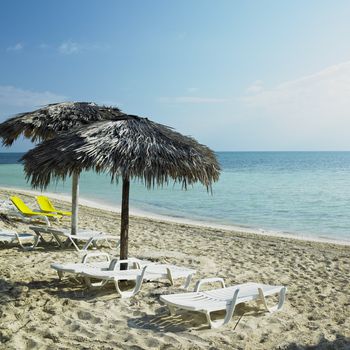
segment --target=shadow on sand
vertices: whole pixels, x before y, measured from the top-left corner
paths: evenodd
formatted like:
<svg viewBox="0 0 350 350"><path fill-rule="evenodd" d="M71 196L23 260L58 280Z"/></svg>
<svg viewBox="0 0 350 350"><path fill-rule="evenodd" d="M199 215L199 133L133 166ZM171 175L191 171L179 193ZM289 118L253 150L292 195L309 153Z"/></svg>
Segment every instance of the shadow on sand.
<svg viewBox="0 0 350 350"><path fill-rule="evenodd" d="M17 302L23 300L24 302L27 297L27 293L31 290L41 290L47 292L52 288L57 287L58 281L51 280L49 281L42 281L20 282L10 282L4 279L0 279L0 305L3 305L9 302Z"/></svg>
<svg viewBox="0 0 350 350"><path fill-rule="evenodd" d="M18 285L10 283L4 279L0 278L0 305L3 305L9 302L19 300L20 297L22 293L22 288Z"/></svg>
<svg viewBox="0 0 350 350"><path fill-rule="evenodd" d="M132 328L136 328L158 332L180 332L194 330L203 330L208 329L206 318L204 314L196 312L192 312L183 310L179 311L174 315L170 315L167 307L164 306L156 310L156 315L147 315L137 318L128 319L128 326ZM244 305L242 304L237 306L232 321L235 330L244 315L249 315L260 316L266 313L264 311L254 306ZM224 312L220 312L216 313L212 313L212 318L215 319L224 317Z"/></svg>
<svg viewBox="0 0 350 350"><path fill-rule="evenodd" d="M43 280L37 280L28 282L18 281L10 283L10 282L0 278L0 304L3 304L7 302L14 301L24 300L26 296L25 292L33 290L38 290L46 293L50 295L61 299L65 299L90 301L96 301L96 299L100 298L104 301L118 298L114 285L111 283L103 286L103 288L96 287L90 289L86 287L82 278L77 278L72 277L68 278L64 278L61 282L58 278ZM126 283L125 285L121 284L121 289L126 288L126 289L130 288L130 284Z"/></svg>
<svg viewBox="0 0 350 350"><path fill-rule="evenodd" d="M350 348L350 338L343 335L337 334L336 334L334 340L329 340L324 337L321 338L317 344L308 346L302 345L300 345L294 342L283 348L283 350L349 350Z"/></svg>
<svg viewBox="0 0 350 350"><path fill-rule="evenodd" d="M68 279L61 281L57 279L33 281L29 282L18 282L10 283L4 279L0 278L0 305L12 302L20 301L26 299L26 293L31 290L41 290L51 295L64 299L83 300L87 301L94 300L98 297L110 296L112 298L116 298L115 290L112 285L109 287L101 289L87 289L73 281ZM154 315L145 315L135 318L130 318L127 323L130 328L147 330L158 333L171 332L175 333L182 332L190 332L193 330L199 331L207 329L206 320L203 314L185 311L180 311L174 315L170 315L167 307L163 306L156 310ZM340 334L336 334L334 340L330 340L322 337L317 344L311 345L302 345L294 342L279 348L281 350L350 350L350 338ZM242 304L237 307L232 322L234 325L232 331L239 327L239 322L241 318L247 315L253 315L256 317L262 316L266 313L257 307ZM219 313L214 316L222 318L223 314Z"/></svg>
<svg viewBox="0 0 350 350"><path fill-rule="evenodd" d="M171 332L175 333L182 332L190 332L193 330L200 331L208 329L205 316L203 314L181 310L176 315L170 315L167 307L163 306L156 310L156 315L146 315L136 318L130 318L127 325L131 328L136 328L156 332ZM340 334L336 334L334 340L329 340L324 337L322 337L316 345L302 345L295 342L280 347L277 349L284 350L350 350L350 338ZM239 323L242 317L250 315L256 317L264 317L265 311L253 306L240 304L236 309L232 320L233 326L232 331L239 327ZM225 314L219 313L214 316L222 318Z"/></svg>

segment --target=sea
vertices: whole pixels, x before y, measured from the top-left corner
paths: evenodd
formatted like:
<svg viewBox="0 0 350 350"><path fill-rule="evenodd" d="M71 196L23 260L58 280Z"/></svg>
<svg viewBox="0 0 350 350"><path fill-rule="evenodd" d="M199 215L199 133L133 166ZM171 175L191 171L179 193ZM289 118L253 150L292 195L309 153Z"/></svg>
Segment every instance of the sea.
<svg viewBox="0 0 350 350"><path fill-rule="evenodd" d="M137 180L131 182L130 208L143 213L155 214L181 221L188 221L217 226L234 227L256 232L287 235L301 238L350 242L350 152L217 152L222 171L219 181L213 184L212 192L207 192L206 188L198 184L185 190L178 184L170 183L165 186L147 190L141 181ZM80 196L87 200L106 205L119 207L121 200L121 183L111 183L109 175L87 172L80 175ZM0 187L18 188L27 190L32 189L26 180L22 165L19 161L22 153L0 153ZM70 194L71 188L70 180L51 184L46 191L51 193Z"/></svg>

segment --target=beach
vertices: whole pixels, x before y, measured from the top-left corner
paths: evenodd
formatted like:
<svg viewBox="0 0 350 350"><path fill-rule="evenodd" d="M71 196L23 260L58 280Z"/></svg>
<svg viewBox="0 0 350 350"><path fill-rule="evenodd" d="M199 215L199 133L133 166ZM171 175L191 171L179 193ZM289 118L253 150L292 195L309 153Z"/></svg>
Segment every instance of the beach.
<svg viewBox="0 0 350 350"><path fill-rule="evenodd" d="M82 257L72 249L60 250L53 245L38 248L33 251L24 251L15 246L0 248L0 349L232 349L350 349L350 246L242 232L136 216L131 216L129 232L129 256L194 268L197 272L191 286L202 277L223 277L227 286L249 282L288 286L288 292L284 308L279 312L267 314L261 306L254 302L239 305L230 324L220 329L207 329L204 315L180 310L175 316L169 316L167 307L159 302L159 295L182 292L178 285L171 286L165 281L144 283L139 294L129 299L119 299L112 284L100 290L89 290L71 277L59 281L55 272L49 265L54 262L78 262ZM81 206L79 210L79 227L98 230L119 236L120 220L118 213L103 209ZM16 229L0 221L1 230L15 230L19 232L29 232L27 224L16 221ZM34 196L19 191L23 199L35 209ZM58 207L69 210L69 203L59 200L53 200ZM120 253L118 249L110 249L105 245L100 249L116 256ZM0 190L2 197L8 197L13 191ZM59 226L69 226L69 220L64 220Z"/></svg>

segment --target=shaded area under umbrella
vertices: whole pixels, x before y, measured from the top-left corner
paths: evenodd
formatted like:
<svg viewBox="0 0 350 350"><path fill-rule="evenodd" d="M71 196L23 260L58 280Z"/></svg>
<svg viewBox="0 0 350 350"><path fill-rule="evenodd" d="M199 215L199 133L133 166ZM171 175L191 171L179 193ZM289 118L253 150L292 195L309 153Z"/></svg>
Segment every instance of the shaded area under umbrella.
<svg viewBox="0 0 350 350"><path fill-rule="evenodd" d="M58 134L67 132L77 127L81 127L97 121L110 120L116 119L124 115L118 108L112 107L99 106L94 103L88 102L63 102L48 105L31 112L21 113L11 118L0 124L0 135L3 145L7 146L11 146L21 135L29 139L33 142L36 142L50 139ZM78 181L78 173L72 173L72 215L71 228L72 234L76 234L78 223L78 194L79 190Z"/></svg>
<svg viewBox="0 0 350 350"><path fill-rule="evenodd" d="M31 183L33 187L46 188L52 180L65 180L68 175L79 174L83 171L93 170L98 173L105 172L110 173L112 181L122 180L121 230L120 259L126 259L128 255L129 205L130 180L138 178L149 188L166 184L171 180L182 184L183 188L198 182L202 183L210 191L213 182L219 179L220 168L214 152L191 137L183 135L166 126L154 122L146 118L130 115L119 116L118 120L98 122L51 139L40 144L23 156L24 168L27 178Z"/></svg>

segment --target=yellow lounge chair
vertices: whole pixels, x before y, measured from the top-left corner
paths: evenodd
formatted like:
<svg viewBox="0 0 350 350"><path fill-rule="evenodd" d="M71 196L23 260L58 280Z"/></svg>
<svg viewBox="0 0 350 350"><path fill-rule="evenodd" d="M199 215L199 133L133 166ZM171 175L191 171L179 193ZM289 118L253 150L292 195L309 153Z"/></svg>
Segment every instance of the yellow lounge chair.
<svg viewBox="0 0 350 350"><path fill-rule="evenodd" d="M40 212L36 212L31 210L19 197L15 196L11 196L10 199L11 201L22 215L25 217L30 217L34 218L35 217L39 217L46 218L46 220L49 218L53 218L58 219L62 217L61 215L48 213Z"/></svg>
<svg viewBox="0 0 350 350"><path fill-rule="evenodd" d="M73 214L69 211L63 211L55 209L55 208L49 199L45 196L36 196L36 199L39 206L42 211L46 213L50 213L54 214L54 213L65 216L70 216Z"/></svg>

